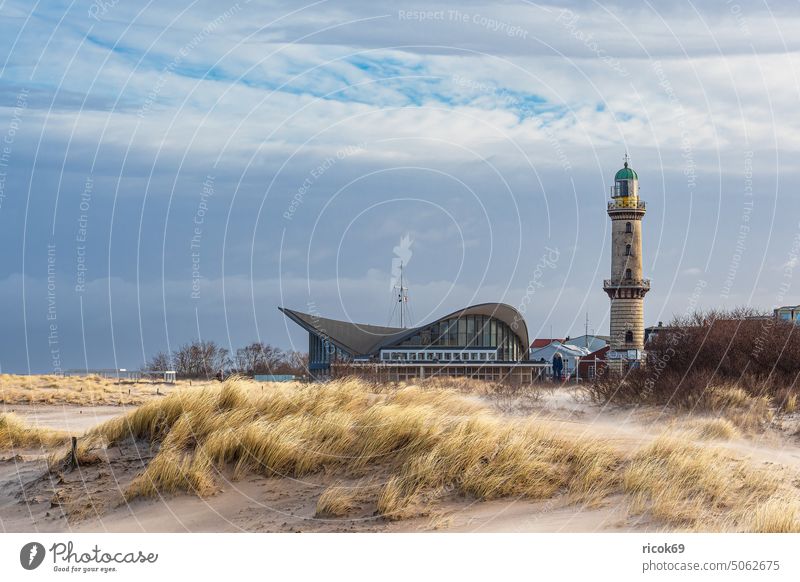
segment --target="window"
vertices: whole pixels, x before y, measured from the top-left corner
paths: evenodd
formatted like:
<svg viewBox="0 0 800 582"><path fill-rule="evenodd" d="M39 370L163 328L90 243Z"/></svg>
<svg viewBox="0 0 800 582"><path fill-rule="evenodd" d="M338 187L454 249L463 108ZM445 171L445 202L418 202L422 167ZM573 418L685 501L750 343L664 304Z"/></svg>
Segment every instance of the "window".
<svg viewBox="0 0 800 582"><path fill-rule="evenodd" d="M449 323L448 334L449 338L448 345L451 346L458 346L458 320L451 320Z"/></svg>
<svg viewBox="0 0 800 582"><path fill-rule="evenodd" d="M632 224L631 222L627 222L626 224L626 228L625 232L630 234L631 232L632 234Z"/></svg>
<svg viewBox="0 0 800 582"><path fill-rule="evenodd" d="M631 246L629 243L627 246L626 244L625 255L627 256L631 256Z"/></svg>
<svg viewBox="0 0 800 582"><path fill-rule="evenodd" d="M632 273L631 269L626 269L625 274L625 279L629 280L632 279Z"/></svg>
<svg viewBox="0 0 800 582"><path fill-rule="evenodd" d="M420 334L415 334L402 343L401 345L406 346L419 346L420 344L421 339L420 338Z"/></svg>
<svg viewBox="0 0 800 582"><path fill-rule="evenodd" d="M625 342L628 343L632 343L633 341L633 335L632 331L628 330L625 334Z"/></svg>

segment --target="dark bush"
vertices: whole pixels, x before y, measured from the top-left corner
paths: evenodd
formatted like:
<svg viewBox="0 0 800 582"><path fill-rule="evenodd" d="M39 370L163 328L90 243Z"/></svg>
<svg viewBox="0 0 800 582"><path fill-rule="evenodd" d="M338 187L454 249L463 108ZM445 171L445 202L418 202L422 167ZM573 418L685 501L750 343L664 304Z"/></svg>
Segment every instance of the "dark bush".
<svg viewBox="0 0 800 582"><path fill-rule="evenodd" d="M621 404L644 403L681 406L697 406L708 389L717 386L737 386L752 396L773 396L796 392L800 363L800 327L754 310L741 308L735 310L698 312L689 316L675 319L646 344L646 360L641 368L631 370L623 376L611 373L604 374L587 388L594 400Z"/></svg>

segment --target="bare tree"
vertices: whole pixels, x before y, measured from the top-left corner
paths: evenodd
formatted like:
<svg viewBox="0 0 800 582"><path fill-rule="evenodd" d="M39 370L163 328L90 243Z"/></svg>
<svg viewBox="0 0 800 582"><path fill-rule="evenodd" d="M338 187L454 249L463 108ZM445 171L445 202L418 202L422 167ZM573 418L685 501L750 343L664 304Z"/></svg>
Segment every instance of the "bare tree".
<svg viewBox="0 0 800 582"><path fill-rule="evenodd" d="M293 351L286 354L284 365L285 373L293 374L299 376L307 374L309 362L308 353L304 352Z"/></svg>
<svg viewBox="0 0 800 582"><path fill-rule="evenodd" d="M175 370L179 376L196 378L201 377L209 378L215 375L219 370L227 370L232 363L227 349L219 346L213 341L205 341L196 340L182 346L174 353L173 362Z"/></svg>
<svg viewBox="0 0 800 582"><path fill-rule="evenodd" d="M166 371L172 369L172 360L166 352L161 351L156 353L145 365L145 369L151 371Z"/></svg>
<svg viewBox="0 0 800 582"><path fill-rule="evenodd" d="M157 352L145 365L145 369L161 371L175 370L179 377L190 378L210 378L216 376L220 371L227 372L232 368L241 373L250 375L261 374L290 374L301 375L307 373L308 361L307 354L299 352L287 352L265 343L254 342L236 350L233 360L228 350L212 341L195 340L182 346L171 355L164 352Z"/></svg>
<svg viewBox="0 0 800 582"><path fill-rule="evenodd" d="M286 354L281 350L270 345L258 342L254 342L246 346L236 350L235 360L237 369L241 372L249 374L270 374L277 373L276 370L284 364L286 360Z"/></svg>

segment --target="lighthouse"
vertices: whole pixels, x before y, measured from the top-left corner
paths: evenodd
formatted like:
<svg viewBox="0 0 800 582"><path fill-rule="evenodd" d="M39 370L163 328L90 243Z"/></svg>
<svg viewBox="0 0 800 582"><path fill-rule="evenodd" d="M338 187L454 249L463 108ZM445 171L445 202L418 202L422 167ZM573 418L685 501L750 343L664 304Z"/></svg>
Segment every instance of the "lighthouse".
<svg viewBox="0 0 800 582"><path fill-rule="evenodd" d="M624 167L616 173L611 191L611 199L607 205L607 212L612 222L611 267L611 278L604 280L604 290L610 298L610 339L609 364L622 372L642 359L644 346L644 317L643 308L644 298L650 287L650 281L642 276L642 221L646 211L646 204L639 199L638 175L629 165L627 153L624 158Z"/></svg>

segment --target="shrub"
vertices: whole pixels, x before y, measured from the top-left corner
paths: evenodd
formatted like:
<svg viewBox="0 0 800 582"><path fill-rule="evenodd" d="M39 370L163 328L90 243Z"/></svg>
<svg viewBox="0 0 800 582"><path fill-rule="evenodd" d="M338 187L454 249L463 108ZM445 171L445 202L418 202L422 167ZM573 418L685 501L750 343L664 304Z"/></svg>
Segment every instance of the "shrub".
<svg viewBox="0 0 800 582"><path fill-rule="evenodd" d="M744 308L727 311L706 311L675 319L646 345L646 360L641 368L632 370L622 377L609 372L586 388L596 401L622 404L647 403L691 409L708 405L707 391L724 385L742 390L738 398L773 396L781 390L795 395L800 371L800 329L792 323L779 321L768 315ZM784 401L796 403L787 396Z"/></svg>

